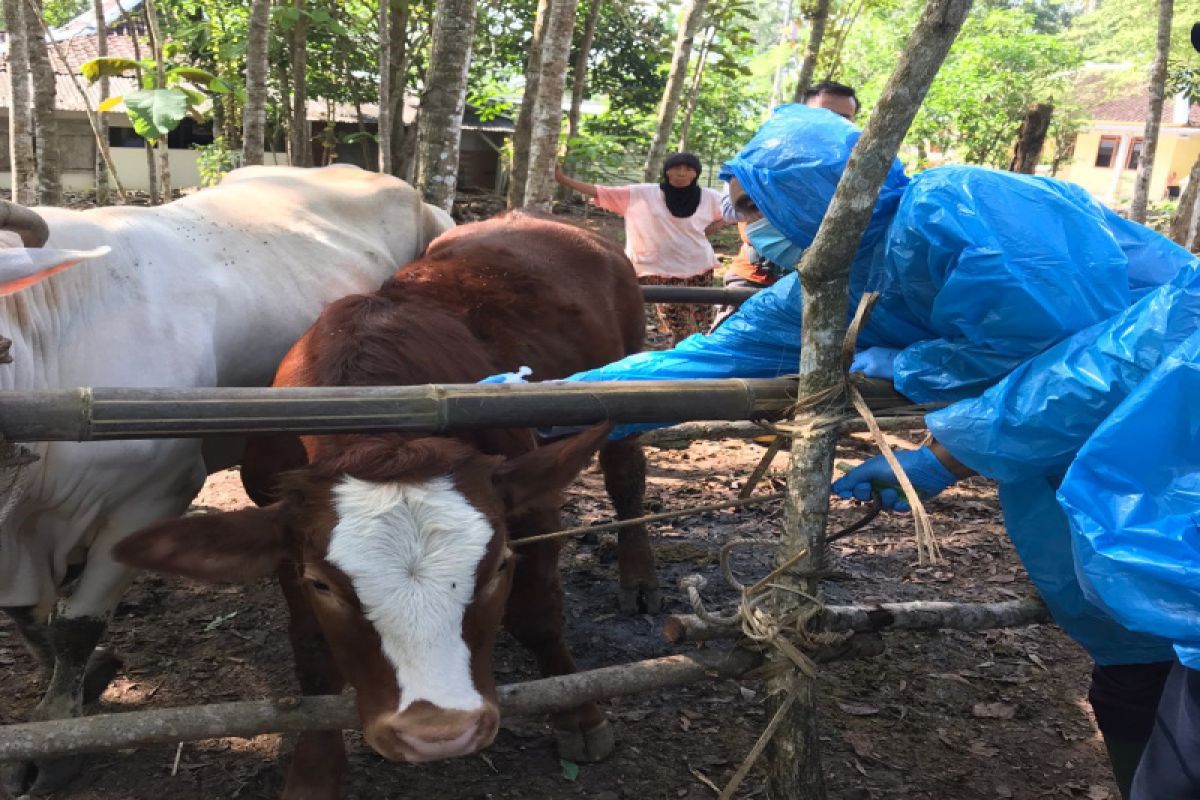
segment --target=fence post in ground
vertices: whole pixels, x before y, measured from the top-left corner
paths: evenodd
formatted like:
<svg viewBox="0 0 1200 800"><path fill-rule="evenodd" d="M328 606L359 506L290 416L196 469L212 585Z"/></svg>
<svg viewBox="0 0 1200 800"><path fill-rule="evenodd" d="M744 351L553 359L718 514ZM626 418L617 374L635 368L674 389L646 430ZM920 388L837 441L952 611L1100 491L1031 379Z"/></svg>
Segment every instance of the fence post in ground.
<svg viewBox="0 0 1200 800"><path fill-rule="evenodd" d="M779 619L795 615L807 601L796 589L816 598L816 578L803 576L821 569L832 471L838 428L821 422L829 413L840 414L845 404L841 346L847 326L849 269L858 244L871 216L877 194L911 122L970 9L971 0L928 0L924 11L852 156L816 238L799 266L803 295L799 398L829 398L825 402L799 405L793 434L784 532L777 559L781 567L805 550L808 555L799 564L801 575L783 573L770 608ZM774 800L825 800L826 792L819 754L814 682L795 668L779 649L770 656L778 670L768 681L769 707L775 732L767 748L768 797Z"/></svg>

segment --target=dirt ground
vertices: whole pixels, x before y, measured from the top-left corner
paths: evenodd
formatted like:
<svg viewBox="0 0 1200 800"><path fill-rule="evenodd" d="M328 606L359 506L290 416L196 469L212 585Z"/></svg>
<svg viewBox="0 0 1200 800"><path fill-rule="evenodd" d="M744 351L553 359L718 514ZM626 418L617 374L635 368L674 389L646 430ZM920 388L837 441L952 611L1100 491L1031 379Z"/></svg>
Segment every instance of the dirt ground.
<svg viewBox="0 0 1200 800"><path fill-rule="evenodd" d="M1089 660L1055 626L1034 627L978 633L885 634L887 652L879 658L826 665L819 678L822 759L832 800L1044 798L1117 798L1085 697ZM392 765L374 754L355 732L346 732L352 762L343 797L448 800L587 797L595 800L713 798L732 774L765 725L763 686L755 681L722 681L605 702L617 736L616 752L604 763L578 766L559 762L547 723L541 719L507 719L494 745L481 755L430 765ZM95 712L115 712L238 700L257 700L295 694L282 600L272 582L217 587L142 575L115 614L108 641L126 657L126 669L107 691ZM932 568L917 566L910 517L885 514L865 530L832 545L832 578L822 586L830 603L867 603L898 600L999 601L1033 594L1025 574L1003 533L994 487L975 478L945 493L928 507L946 559ZM278 795L292 736L268 735L142 748L93 756L82 779L57 796L66 800L270 798ZM601 534L570 543L563 551L569 642L581 668L592 668L680 652L661 639L661 618L620 616L615 604L615 536ZM710 512L653 529L668 612L685 612L686 601L675 588L679 576L699 572L711 579L706 595L718 603L732 596L720 586L715 553L730 538L778 536L778 503L744 509ZM675 509L731 498L765 451L749 441L697 442L685 450L649 450L648 508ZM0 724L21 721L38 699L43 684L11 625L0 619L0 666L8 677L0 697ZM570 525L597 523L611 517L599 472L593 466L569 490L563 521ZM246 506L235 472L215 474L195 502L202 511ZM502 634L497 654L498 683L536 678L531 658ZM845 437L838 460L854 462L874 453L864 436ZM766 574L767 552L748 551L737 563L746 578ZM764 797L762 769L753 770L736 797ZM852 503L834 500L833 526L844 526L858 514ZM780 488L787 455L780 455L767 482ZM592 218L585 224L613 230L612 220Z"/></svg>

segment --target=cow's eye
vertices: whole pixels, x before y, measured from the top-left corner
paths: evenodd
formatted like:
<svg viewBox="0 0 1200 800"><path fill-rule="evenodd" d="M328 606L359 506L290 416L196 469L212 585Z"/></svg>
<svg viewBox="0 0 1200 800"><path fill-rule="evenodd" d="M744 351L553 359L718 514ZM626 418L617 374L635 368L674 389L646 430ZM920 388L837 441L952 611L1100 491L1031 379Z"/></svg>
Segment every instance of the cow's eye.
<svg viewBox="0 0 1200 800"><path fill-rule="evenodd" d="M310 578L309 583L312 588L318 592L323 593L328 593L331 591L331 587L326 583L320 580Z"/></svg>

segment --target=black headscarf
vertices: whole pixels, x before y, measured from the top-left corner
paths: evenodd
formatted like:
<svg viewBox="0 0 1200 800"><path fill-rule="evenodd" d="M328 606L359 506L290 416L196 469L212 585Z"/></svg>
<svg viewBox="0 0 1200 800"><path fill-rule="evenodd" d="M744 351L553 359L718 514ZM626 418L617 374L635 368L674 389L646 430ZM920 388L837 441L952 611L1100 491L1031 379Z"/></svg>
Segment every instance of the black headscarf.
<svg viewBox="0 0 1200 800"><path fill-rule="evenodd" d="M673 216L680 218L690 217L696 212L702 197L702 190L698 183L698 178L702 168L700 160L691 153L682 152L669 155L664 161L660 186L668 209ZM667 178L667 170L680 164L693 168L697 174L696 178L688 187L680 188L672 186Z"/></svg>

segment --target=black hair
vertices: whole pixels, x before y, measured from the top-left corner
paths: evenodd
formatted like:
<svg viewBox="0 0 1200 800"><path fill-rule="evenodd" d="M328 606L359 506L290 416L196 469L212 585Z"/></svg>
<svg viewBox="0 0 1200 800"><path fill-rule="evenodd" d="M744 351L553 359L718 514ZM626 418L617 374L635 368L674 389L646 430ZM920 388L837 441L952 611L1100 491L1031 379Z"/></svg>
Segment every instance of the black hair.
<svg viewBox="0 0 1200 800"><path fill-rule="evenodd" d="M702 173L702 165L700 160L696 155L686 152L677 152L669 155L665 158L662 170L664 179L667 170L675 166L683 165L691 167L697 172L697 178Z"/></svg>
<svg viewBox="0 0 1200 800"><path fill-rule="evenodd" d="M861 104L853 88L844 84L833 81L822 81L808 87L803 93L802 102L806 103L813 98L822 93L826 93L849 98L854 102L856 112L861 110Z"/></svg>

